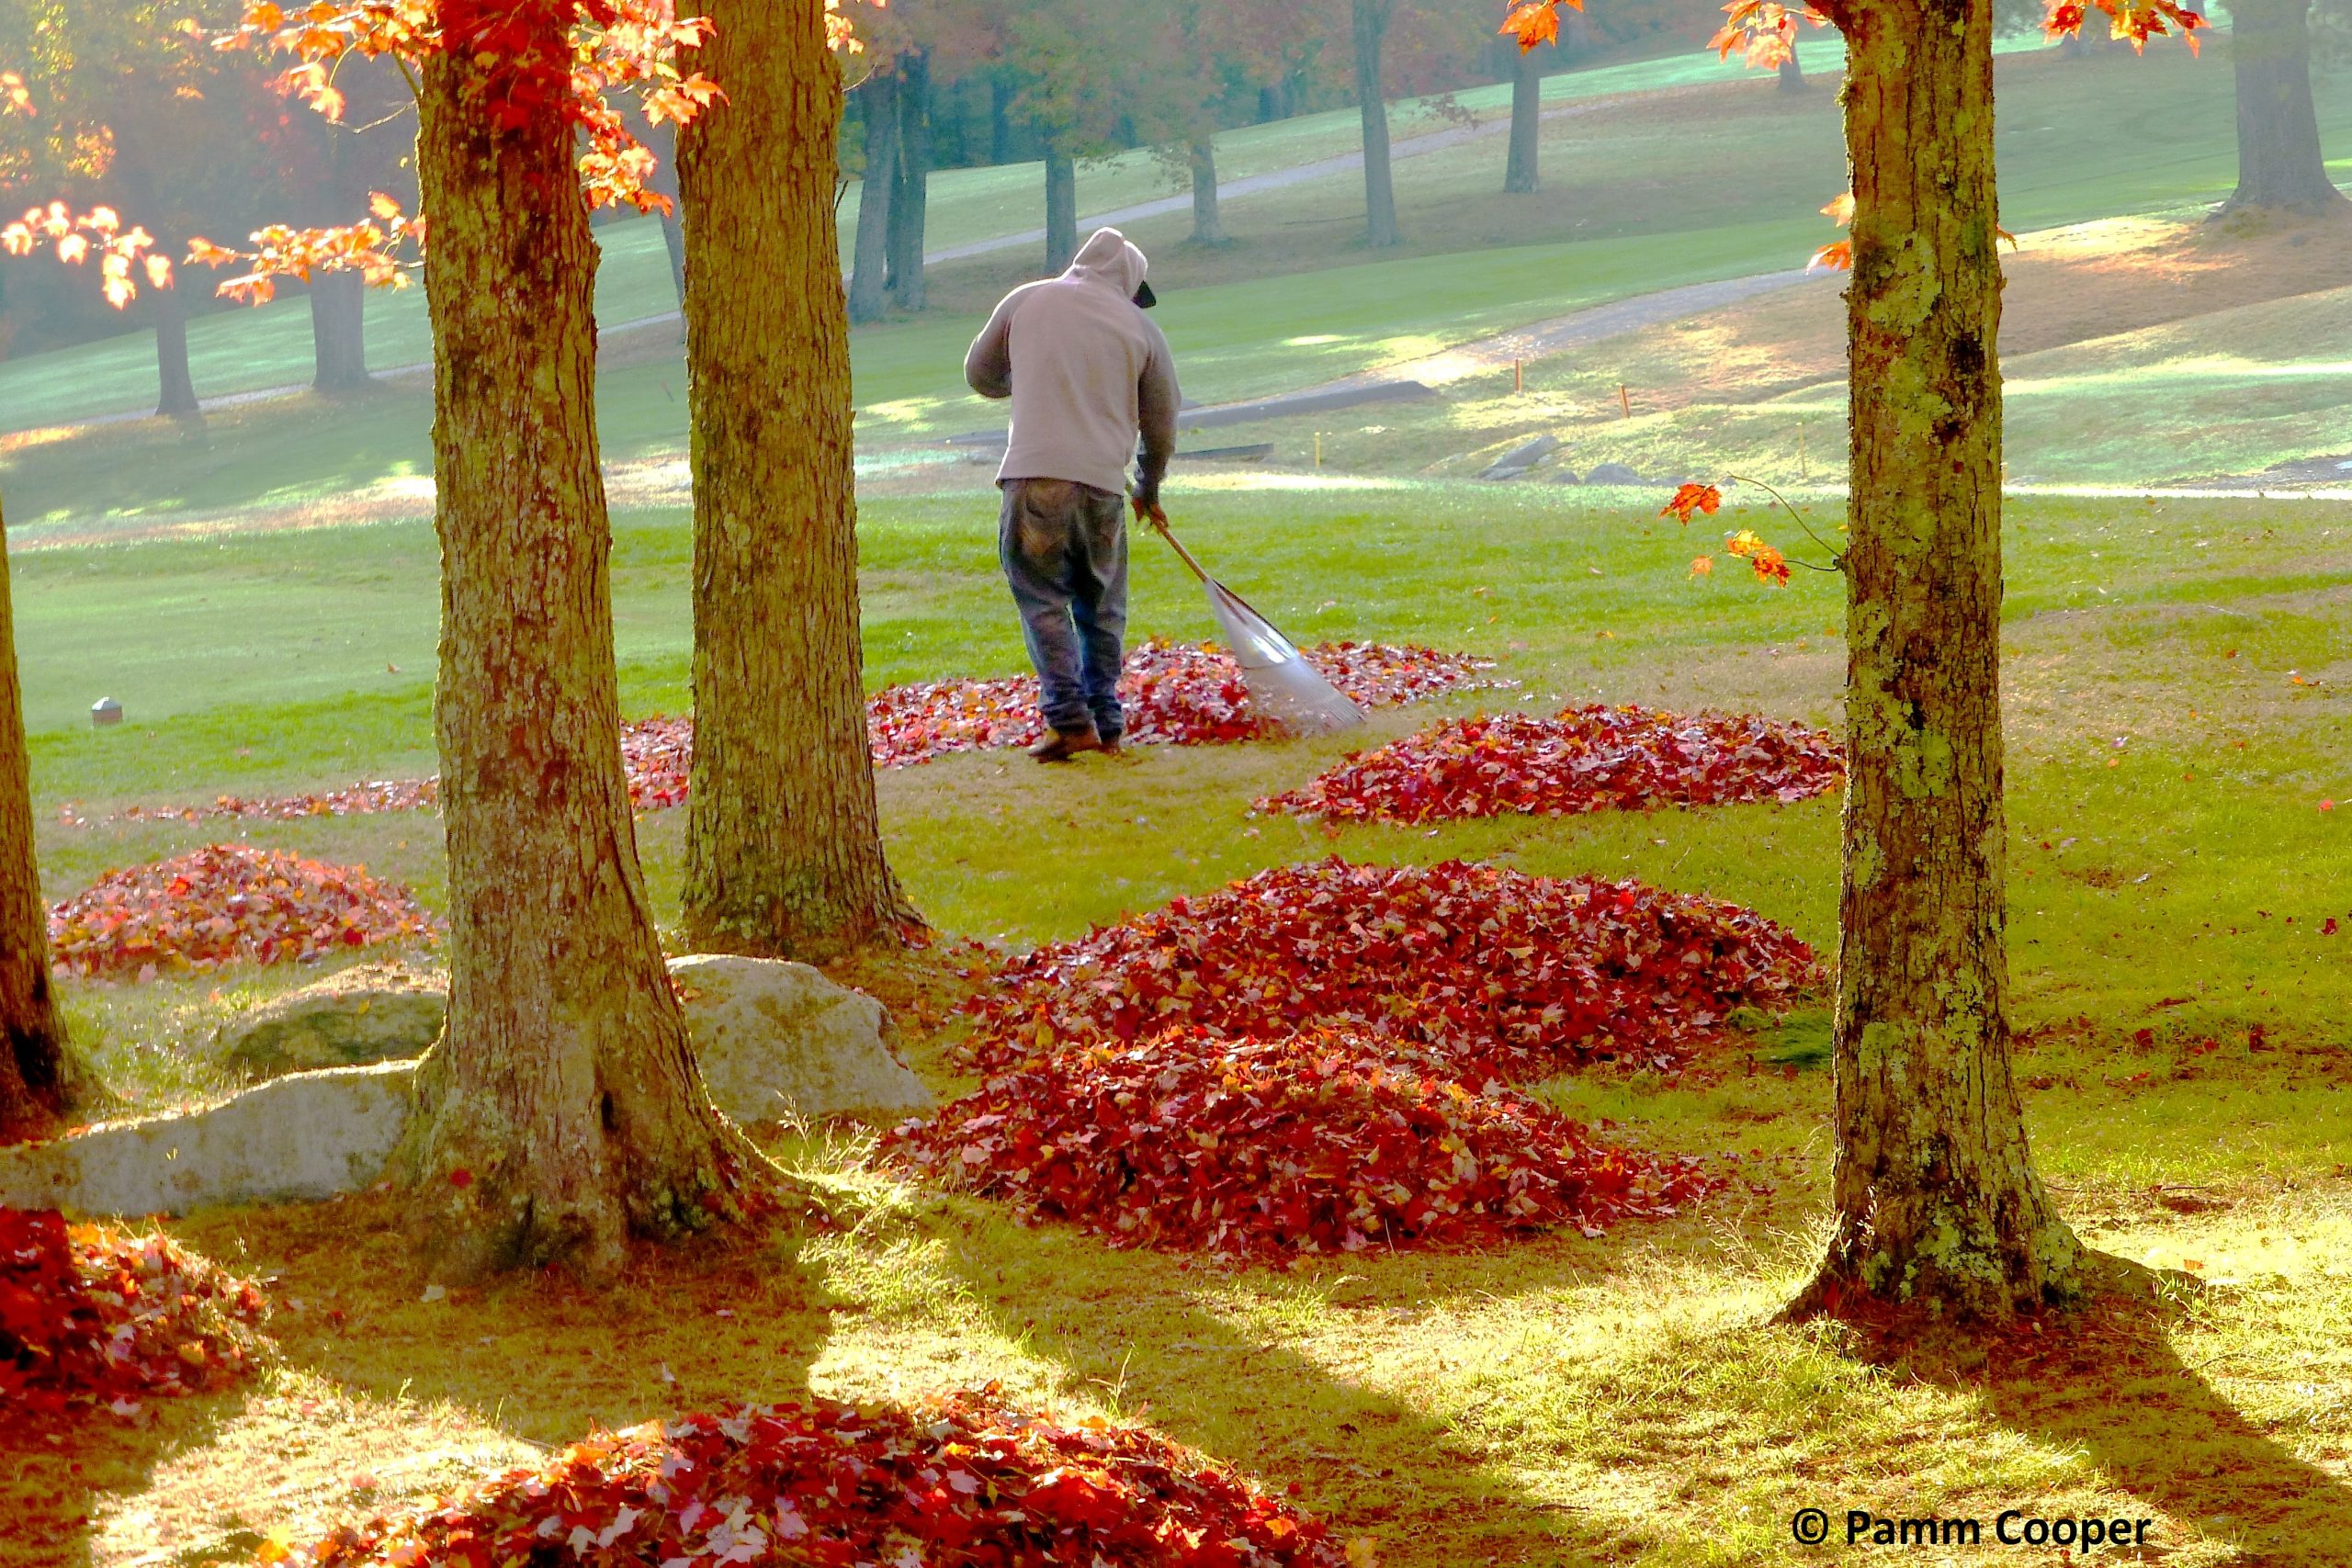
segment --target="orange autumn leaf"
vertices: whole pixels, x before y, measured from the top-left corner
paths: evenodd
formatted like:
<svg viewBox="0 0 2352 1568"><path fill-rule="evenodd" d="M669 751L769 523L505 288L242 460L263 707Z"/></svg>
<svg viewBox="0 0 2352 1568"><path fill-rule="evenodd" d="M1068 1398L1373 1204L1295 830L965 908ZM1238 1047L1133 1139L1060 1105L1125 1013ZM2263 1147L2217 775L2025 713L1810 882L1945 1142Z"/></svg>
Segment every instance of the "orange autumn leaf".
<svg viewBox="0 0 2352 1568"><path fill-rule="evenodd" d="M1514 37L1522 52L1556 41L1559 29L1559 6L1563 4L1579 11L1583 10L1583 0L1524 0L1510 9L1498 31L1499 35Z"/></svg>
<svg viewBox="0 0 2352 1568"><path fill-rule="evenodd" d="M1679 489L1658 515L1662 517L1672 516L1686 526L1695 513L1714 514L1720 507L1722 497L1718 487L1687 482Z"/></svg>
<svg viewBox="0 0 2352 1568"><path fill-rule="evenodd" d="M1712 576L1713 570L1713 559L1711 556L1700 555L1692 560L1690 570L1690 575L1694 578Z"/></svg>

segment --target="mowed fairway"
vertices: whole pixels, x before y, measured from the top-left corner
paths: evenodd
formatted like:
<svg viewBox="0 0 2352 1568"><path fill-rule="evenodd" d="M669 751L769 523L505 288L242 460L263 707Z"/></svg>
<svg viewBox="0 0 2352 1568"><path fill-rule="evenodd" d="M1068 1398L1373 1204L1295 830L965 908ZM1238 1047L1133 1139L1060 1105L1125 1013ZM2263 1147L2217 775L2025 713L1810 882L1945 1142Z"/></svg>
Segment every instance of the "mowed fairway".
<svg viewBox="0 0 2352 1568"><path fill-rule="evenodd" d="M1188 396L1207 402L1270 395L1416 356L1585 307L1679 285L1794 268L1835 231L1814 210L1844 186L1843 152L1829 82L1796 97L1734 73L1732 80L1567 103L1545 126L1546 187L1533 197L1499 195L1499 141L1483 137L1397 164L1406 247L1379 260L1360 246L1361 178L1344 171L1227 203L1227 221L1241 243L1213 252L1184 247L1182 218L1149 219L1132 227L1152 254ZM126 341L0 366L0 426L51 425L0 440L0 480L19 540L137 536L175 526L266 526L424 514L430 507L429 396L423 378L400 378L356 403L290 398L216 412L199 435L157 422L76 430L93 388L107 388L103 409L137 409L150 373ZM2219 200L2233 177L2229 73L2181 55L2064 61L2045 51L2010 54L2002 64L2004 220L2019 231ZM885 464L945 436L1001 426L1001 414L964 390L957 367L980 311L1035 268L1026 252L1004 252L933 269L933 311L854 333L861 451ZM598 407L606 460L620 467L675 465L685 450L685 383L674 323L654 323L609 337ZM642 222L614 228L603 296L608 328L673 306L658 234ZM224 360L268 365L263 386L301 379L302 301L204 321ZM1681 423L1656 433L1684 458L1713 445L1745 457L1761 444L1753 421ZM2319 85L2324 134L2338 142L2352 127L2352 88L2327 76ZM1624 376L1656 370L1661 345L1648 333L1605 356ZM377 364L422 359L421 324L389 333ZM1773 446L1792 423L1836 417L1834 398L1824 411L1792 405L1762 417ZM2301 455L2309 426L2291 425L2255 454ZM1690 397L1689 367L1673 365L1674 379L1641 389L1679 400ZM1301 160L1329 153L1322 130L1295 130ZM2127 453L2093 454L2101 479L2132 469ZM2112 376L2177 355L2154 344ZM2129 477L2150 479L2167 471L2153 452Z"/></svg>
<svg viewBox="0 0 2352 1568"><path fill-rule="evenodd" d="M37 1466L9 1505L96 1512L95 1562L218 1561L271 1520L341 1517L608 1422L803 1386L850 1398L1000 1379L1017 1395L1135 1417L1277 1480L1395 1563L1779 1562L1791 1506L1857 1497L1951 1515L2018 1506L2151 1517L2175 1562L2329 1564L2352 1551L2352 1521L2332 1476L2352 1443L2338 1292L2352 1245L2344 1186L2346 977L2348 795L2352 517L2331 503L2020 502L2011 508L2007 637L2018 1064L2041 1162L2098 1245L2218 1281L2157 1325L2118 1325L2095 1365L1874 1369L1764 1316L1804 1266L1826 1175L1825 1020L1765 1022L1672 1079L1604 1070L1546 1086L1547 1098L1660 1149L1739 1156L1740 1181L1679 1220L1477 1257L1357 1258L1272 1274L1131 1255L899 1183L851 1140L783 1145L858 1221L765 1268L666 1266L606 1299L537 1279L423 1303L368 1201L198 1217L181 1235L280 1280L286 1368L255 1394L174 1409L157 1434L98 1433L77 1477ZM420 524L32 553L19 576L43 864L59 896L109 867L232 836L375 869L441 900L437 818L413 814L254 824L105 821L110 809L426 772L434 552ZM1686 575L1699 539L1634 495L1607 503L1487 486L1337 481L1322 486L1189 485L1172 496L1190 543L1302 640L1367 636L1493 654L1514 688L1380 716L1375 739L1454 710L1605 699L1835 719L1842 667L1838 581L1802 570L1789 590ZM1830 944L1837 887L1835 802L1338 833L1247 813L1253 797L1303 782L1343 744L1138 749L1129 760L1042 771L1010 754L970 754L881 775L891 855L940 931L1026 944L1302 858L1489 858L1540 873L1601 872L1733 898ZM1015 671L1021 657L994 570L986 491L866 507L867 669L875 682ZM213 1023L308 975L241 970L113 988L68 984L76 1032L134 1108L153 1109L221 1088ZM634 714L684 705L684 518L633 517L617 536L625 705ZM1138 555L1137 632L1202 637L1206 617L1163 550ZM675 913L683 812L639 819L661 918ZM914 1058L942 1089L953 1083L938 992L907 1013ZM133 722L92 734L72 710L100 687L123 696ZM254 1454L287 1451L283 1482L265 1506L238 1483ZM1750 509L1723 517L1792 546L1792 529Z"/></svg>

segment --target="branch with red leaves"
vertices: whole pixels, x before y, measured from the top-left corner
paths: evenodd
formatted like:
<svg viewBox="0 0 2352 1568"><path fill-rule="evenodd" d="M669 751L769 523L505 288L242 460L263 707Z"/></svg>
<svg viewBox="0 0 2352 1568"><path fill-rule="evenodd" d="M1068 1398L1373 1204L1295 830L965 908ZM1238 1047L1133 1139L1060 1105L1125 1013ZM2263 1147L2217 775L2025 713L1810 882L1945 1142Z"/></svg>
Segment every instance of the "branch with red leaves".
<svg viewBox="0 0 2352 1568"><path fill-rule="evenodd" d="M1786 586L1792 576L1790 558L1750 529L1741 529L1725 534L1724 550L1732 557L1747 560L1758 581L1770 586ZM1657 515L1673 518L1687 527L1694 515L1714 515L1723 502L1719 486L1687 482L1680 487ZM1845 558L1818 536L1798 510L1779 491L1760 481L1734 475L1726 482L1753 484L1767 492L1818 546L1830 553L1827 564L1798 560L1794 564L1820 571L1842 570ZM1714 562L1712 556L1702 555L1693 560L1690 574L1694 577L1712 576Z"/></svg>

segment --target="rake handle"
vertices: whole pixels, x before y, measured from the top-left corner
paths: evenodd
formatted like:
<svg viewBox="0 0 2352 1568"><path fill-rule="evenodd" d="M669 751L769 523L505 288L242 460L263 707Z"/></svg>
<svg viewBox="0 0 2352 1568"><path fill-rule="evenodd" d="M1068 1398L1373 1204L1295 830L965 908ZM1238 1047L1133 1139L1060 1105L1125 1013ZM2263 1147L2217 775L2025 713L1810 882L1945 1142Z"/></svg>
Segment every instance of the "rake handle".
<svg viewBox="0 0 2352 1568"><path fill-rule="evenodd" d="M1207 573L1173 534L1164 517L1155 516L1149 518L1152 525L1175 552L1189 570L1205 587L1213 582Z"/></svg>

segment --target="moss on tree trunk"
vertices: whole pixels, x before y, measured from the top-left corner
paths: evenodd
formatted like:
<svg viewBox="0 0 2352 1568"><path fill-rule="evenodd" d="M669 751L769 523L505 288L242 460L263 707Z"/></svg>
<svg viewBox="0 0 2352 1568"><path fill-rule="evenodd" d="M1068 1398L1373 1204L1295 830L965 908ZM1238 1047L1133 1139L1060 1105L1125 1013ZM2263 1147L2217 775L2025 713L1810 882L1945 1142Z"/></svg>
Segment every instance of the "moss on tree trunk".
<svg viewBox="0 0 2352 1568"><path fill-rule="evenodd" d="M435 714L448 862L450 1004L446 1032L420 1068L418 1109L400 1154L430 1265L447 1276L565 1259L594 1273L616 1263L628 1234L673 1238L738 1212L753 1158L705 1092L646 902L623 771L609 585L610 534L595 437L593 285L597 255L572 165L572 131L551 113L508 130L492 128L474 61L436 54L423 69L417 161L434 236L425 275L435 355L434 438L442 567L442 627Z"/></svg>
<svg viewBox="0 0 2352 1568"><path fill-rule="evenodd" d="M51 1132L74 1097L66 1032L52 988L46 908L40 886L29 789L29 761L24 728L6 551L5 525L0 525L0 1143Z"/></svg>
<svg viewBox="0 0 2352 1568"><path fill-rule="evenodd" d="M1850 779L1845 811L1836 1073L1835 1233L1821 1274L1798 1308L1831 1308L1856 1295L1961 1317L1998 1318L2072 1293L2081 1252L2034 1173L2010 1066L2004 935L2006 837L1999 677L2001 401L1996 351L2001 294L1994 173L1991 7L1869 0L1838 8L1849 51L1844 96L1856 209L1849 307L1852 367L1848 713Z"/></svg>
<svg viewBox="0 0 2352 1568"><path fill-rule="evenodd" d="M808 959L830 957L920 924L884 859L865 708L858 600L850 369L832 204L839 81L817 0L704 0L716 29L700 65L728 94L724 109L695 119L681 136L681 176L688 231L688 357L695 504L695 746L688 801L684 931L695 948Z"/></svg>

